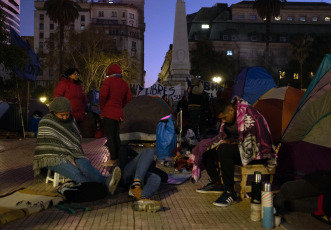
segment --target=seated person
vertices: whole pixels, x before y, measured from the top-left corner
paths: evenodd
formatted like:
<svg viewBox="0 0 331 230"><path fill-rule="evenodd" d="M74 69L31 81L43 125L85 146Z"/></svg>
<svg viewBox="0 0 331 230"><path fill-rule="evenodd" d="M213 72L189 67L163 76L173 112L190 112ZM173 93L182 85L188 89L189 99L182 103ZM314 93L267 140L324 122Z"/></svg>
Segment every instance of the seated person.
<svg viewBox="0 0 331 230"><path fill-rule="evenodd" d="M44 116L39 123L38 134L33 162L33 168L35 177L41 177L47 173L47 169L58 173L78 183L89 182L95 182L105 184L112 195L115 191L121 176L121 172L119 167L114 169L112 176L105 177L95 168L91 164L88 159L84 154L81 144L81 137L74 118L71 114L71 105L69 100L64 97L56 97L49 106L50 113Z"/></svg>
<svg viewBox="0 0 331 230"><path fill-rule="evenodd" d="M202 193L211 192L220 192L224 191L220 197L213 203L216 206L228 206L237 201L237 197L234 191L234 170L235 164L240 165L246 165L254 160L269 159L275 159L275 153L271 136L267 123L263 116L245 101L236 97L233 103L223 100L219 100L217 104L216 110L218 117L222 122L218 135L212 138L200 141L193 150L190 160L194 164L192 172L192 177L197 181L200 177L200 169L206 168L207 172L211 179L210 183L196 191ZM220 182L215 161L220 162L223 184Z"/></svg>
<svg viewBox="0 0 331 230"><path fill-rule="evenodd" d="M129 195L138 200L133 203L132 208L136 211L147 211L156 212L162 207L161 202L149 199L158 191L161 182L167 182L168 177L166 173L159 169L155 167L154 155L154 151L151 149L145 149L139 154L129 147L121 147L119 153L119 165L122 171L122 179L120 183L121 187L129 188Z"/></svg>

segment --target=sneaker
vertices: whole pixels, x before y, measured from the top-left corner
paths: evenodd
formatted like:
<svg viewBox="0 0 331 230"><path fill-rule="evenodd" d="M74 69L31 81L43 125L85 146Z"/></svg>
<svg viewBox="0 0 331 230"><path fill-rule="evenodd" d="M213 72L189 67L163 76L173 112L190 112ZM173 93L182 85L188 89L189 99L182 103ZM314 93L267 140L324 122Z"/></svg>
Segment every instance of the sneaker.
<svg viewBox="0 0 331 230"><path fill-rule="evenodd" d="M237 197L235 193L232 193L228 191L224 192L214 203L213 201L213 205L221 207L225 207L231 205L235 203L237 203Z"/></svg>
<svg viewBox="0 0 331 230"><path fill-rule="evenodd" d="M216 184L211 182L209 183L203 187L197 189L196 192L203 193L220 193L224 192L224 186L222 185Z"/></svg>
<svg viewBox="0 0 331 230"><path fill-rule="evenodd" d="M117 161L115 160L110 160L108 161L107 161L101 164L101 166L107 167L110 166L117 166Z"/></svg>
<svg viewBox="0 0 331 230"><path fill-rule="evenodd" d="M128 195L137 199L140 199L142 191L141 186L139 185L131 185L129 191Z"/></svg>
<svg viewBox="0 0 331 230"><path fill-rule="evenodd" d="M146 198L145 198L134 202L132 205L132 209L136 211L140 211L153 212L155 213L156 212L162 208L162 205L160 201L151 200Z"/></svg>
<svg viewBox="0 0 331 230"><path fill-rule="evenodd" d="M108 176L106 182L107 186L108 184L108 188L109 192L113 195L114 194L118 184L121 178L121 171L119 167L115 167L113 171L112 175Z"/></svg>

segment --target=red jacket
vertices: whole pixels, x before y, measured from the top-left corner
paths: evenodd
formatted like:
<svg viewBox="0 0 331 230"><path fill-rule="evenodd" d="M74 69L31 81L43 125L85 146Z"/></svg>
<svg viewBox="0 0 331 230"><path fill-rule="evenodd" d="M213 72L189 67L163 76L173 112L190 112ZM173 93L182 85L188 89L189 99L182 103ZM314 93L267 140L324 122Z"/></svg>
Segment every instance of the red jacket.
<svg viewBox="0 0 331 230"><path fill-rule="evenodd" d="M131 92L127 83L120 77L113 76L105 79L101 87L99 94L99 103L101 111L101 115L110 119L119 120L124 120L123 108L132 98Z"/></svg>
<svg viewBox="0 0 331 230"><path fill-rule="evenodd" d="M81 82L74 82L73 79L69 79L64 77L62 77L60 81L58 83L54 91L53 98L60 97L65 97L70 101L72 109L71 113L76 120L76 121L80 122L84 120L86 105L87 107L87 98L82 87L82 86Z"/></svg>

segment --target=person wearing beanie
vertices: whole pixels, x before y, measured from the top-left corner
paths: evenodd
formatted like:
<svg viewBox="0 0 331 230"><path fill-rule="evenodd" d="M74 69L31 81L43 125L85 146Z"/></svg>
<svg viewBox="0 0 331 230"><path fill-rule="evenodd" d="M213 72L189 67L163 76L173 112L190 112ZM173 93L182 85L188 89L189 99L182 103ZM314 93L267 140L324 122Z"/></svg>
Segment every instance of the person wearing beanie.
<svg viewBox="0 0 331 230"><path fill-rule="evenodd" d="M71 110L72 115L75 119L78 124L84 120L86 107L87 107L87 98L85 93L83 89L81 80L79 78L79 70L76 68L68 68L62 76L55 89L53 94L53 98L62 97L66 97L70 101L72 108L72 112Z"/></svg>
<svg viewBox="0 0 331 230"><path fill-rule="evenodd" d="M121 144L119 132L119 128L120 122L124 120L123 108L132 98L131 92L127 82L122 79L122 70L120 66L116 64L110 64L107 69L107 77L104 81L101 87L99 94L99 103L101 111L101 116L103 120L103 124L105 132L107 139L107 144L108 150L110 154L110 160L102 164L105 166L111 166L117 164L118 156L119 149Z"/></svg>
<svg viewBox="0 0 331 230"><path fill-rule="evenodd" d="M105 184L112 195L115 191L121 176L121 171L119 167L115 168L111 176L106 177L101 174L97 169L93 167L88 159L85 155L81 145L81 137L76 122L71 114L72 108L69 100L64 97L57 97L49 104L50 113L44 116L39 122L38 133L33 163L34 176L38 179L42 179L46 177L48 169L68 178L78 183L91 182L95 182Z"/></svg>

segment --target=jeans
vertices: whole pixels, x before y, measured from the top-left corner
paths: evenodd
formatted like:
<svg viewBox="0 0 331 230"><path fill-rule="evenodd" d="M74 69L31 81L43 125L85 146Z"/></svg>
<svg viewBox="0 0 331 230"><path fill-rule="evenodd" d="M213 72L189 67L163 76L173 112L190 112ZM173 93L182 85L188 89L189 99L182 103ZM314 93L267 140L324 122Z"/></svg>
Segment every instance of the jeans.
<svg viewBox="0 0 331 230"><path fill-rule="evenodd" d="M118 154L121 144L120 136L119 131L119 121L112 119L111 119L104 117L103 119L103 123L106 136L107 140L107 145L110 155L111 160L117 160L118 158Z"/></svg>
<svg viewBox="0 0 331 230"><path fill-rule="evenodd" d="M123 180L125 184L129 184L133 182L133 179L138 179L141 181L142 189L142 196L148 198L152 197L159 187L161 182L161 178L159 175L149 172L148 171L154 159L154 153L152 149L145 149L125 166L123 172L122 171L123 179Z"/></svg>
<svg viewBox="0 0 331 230"><path fill-rule="evenodd" d="M48 166L48 170L49 169L62 175L78 183L89 182L96 182L100 183L105 184L106 178L106 177L101 174L97 169L93 167L88 159L84 158L79 158L74 160L77 166L77 167L72 164L71 162L61 163L60 165L54 166Z"/></svg>

